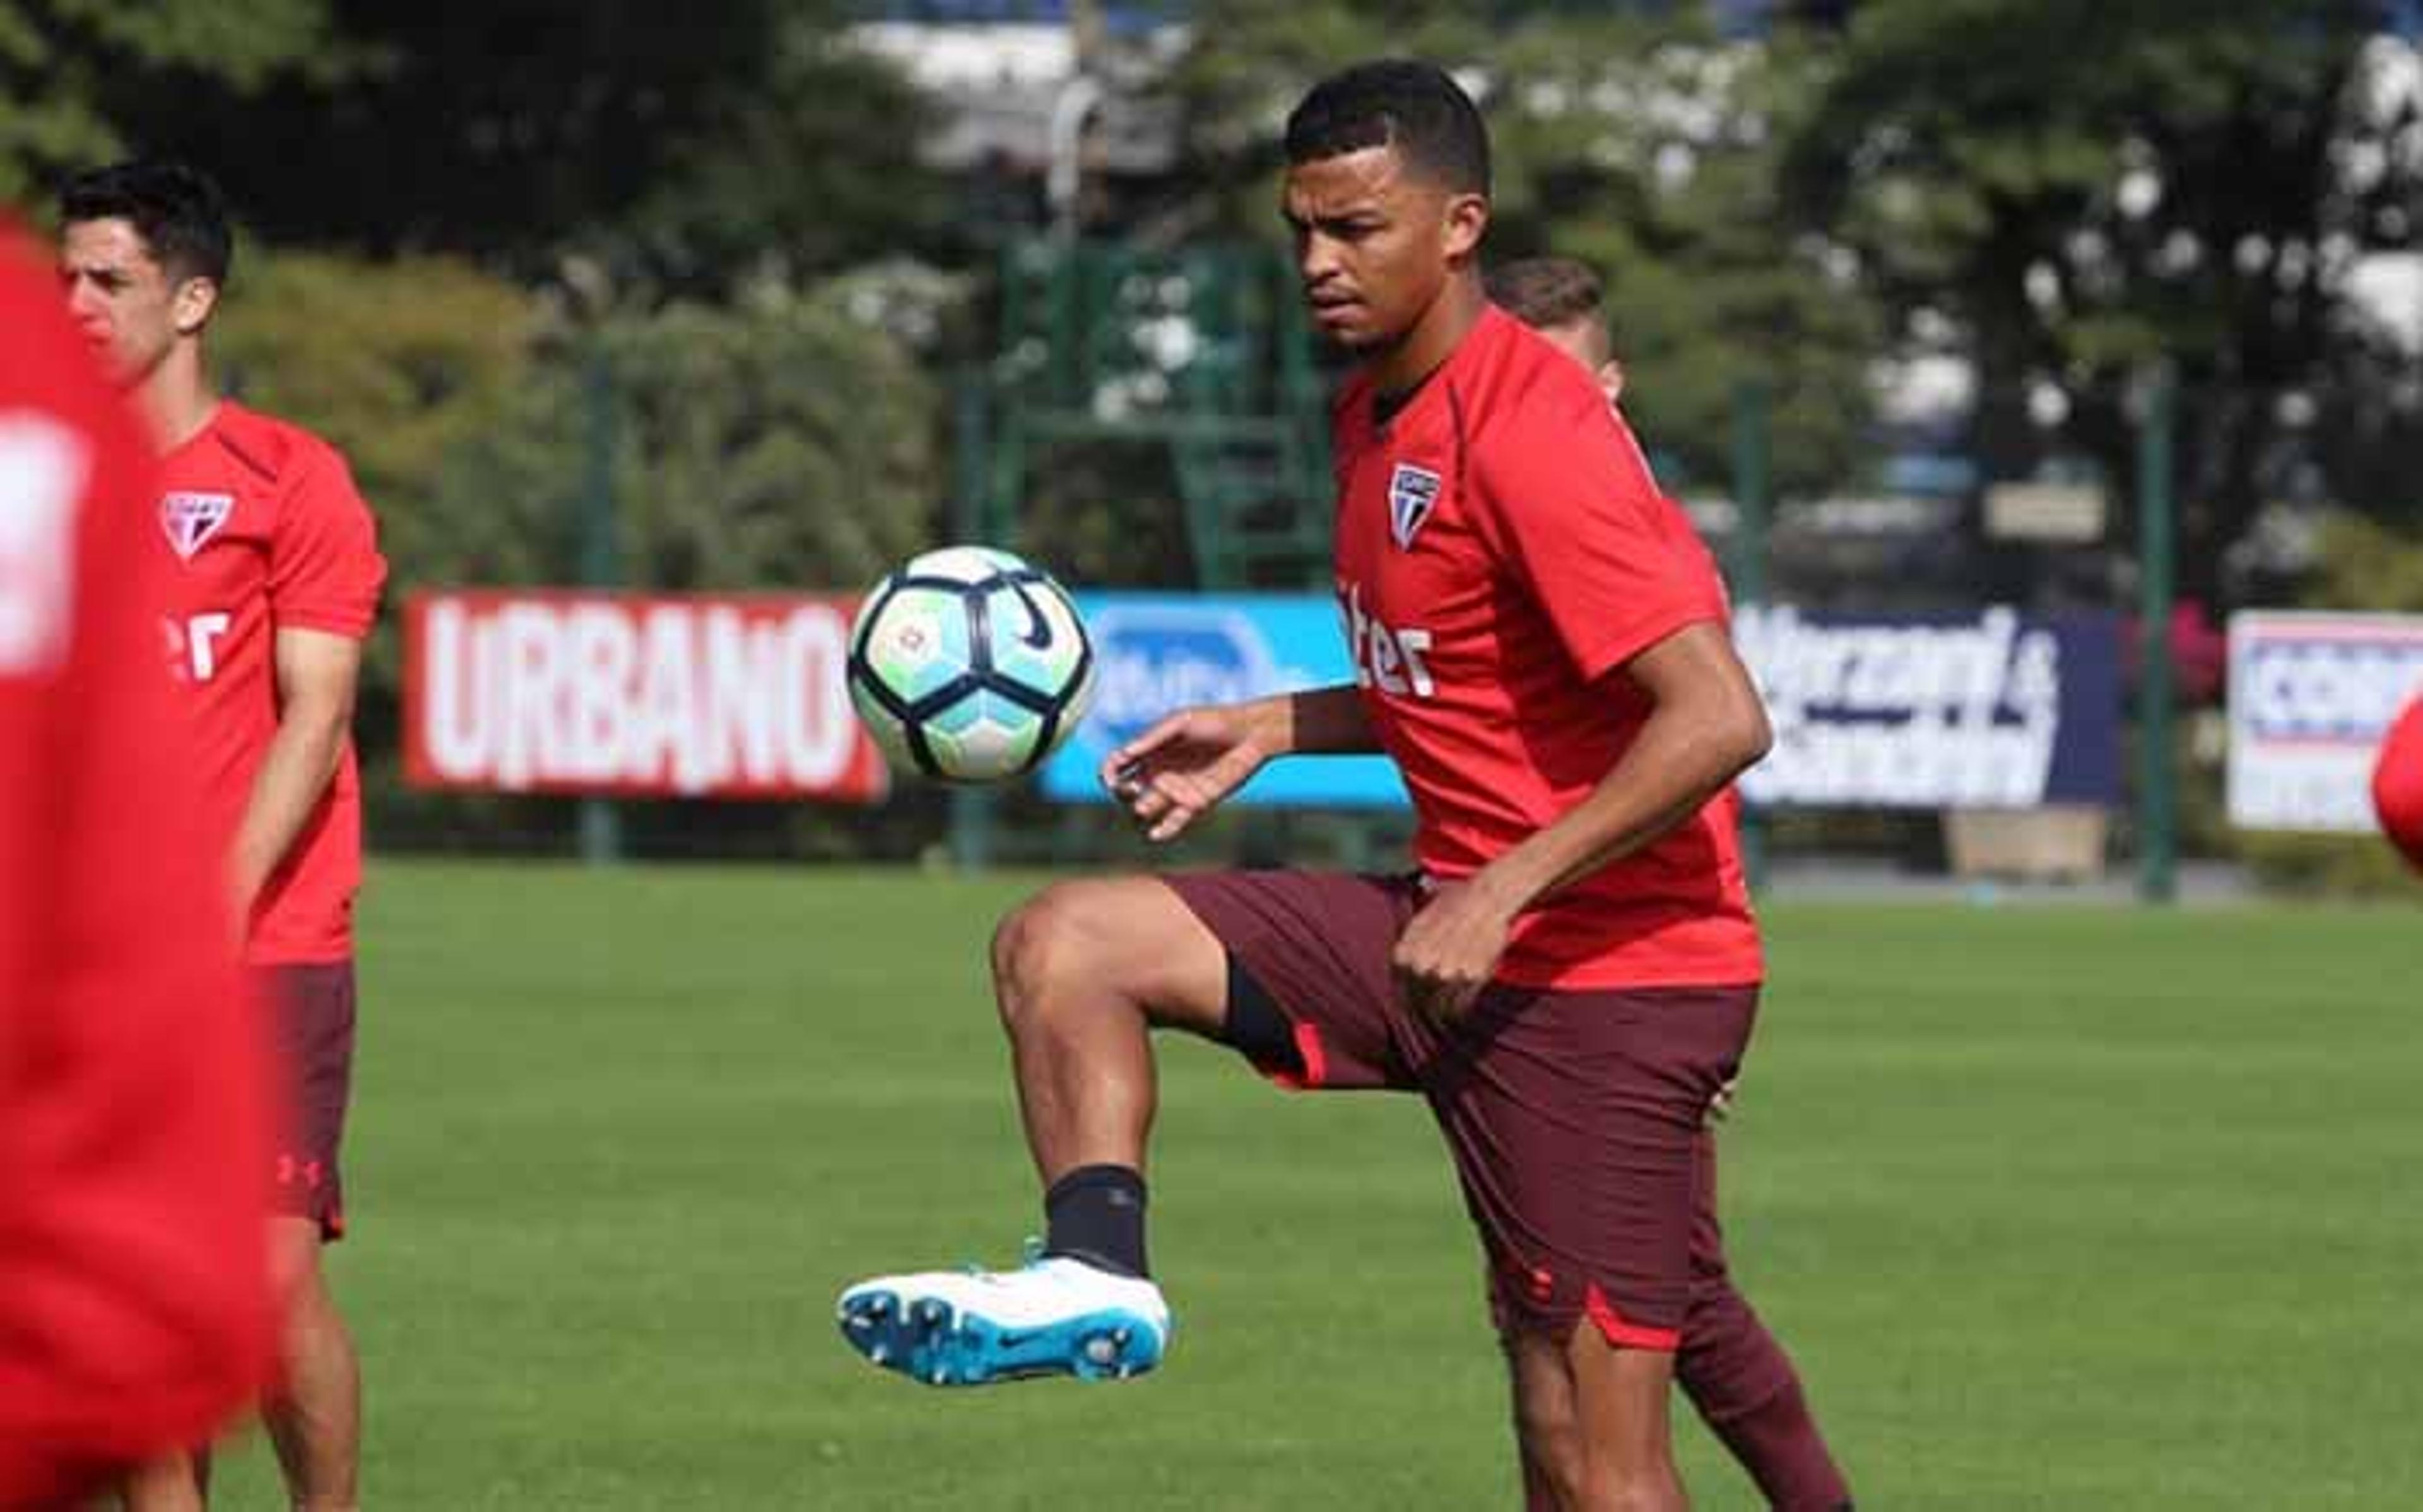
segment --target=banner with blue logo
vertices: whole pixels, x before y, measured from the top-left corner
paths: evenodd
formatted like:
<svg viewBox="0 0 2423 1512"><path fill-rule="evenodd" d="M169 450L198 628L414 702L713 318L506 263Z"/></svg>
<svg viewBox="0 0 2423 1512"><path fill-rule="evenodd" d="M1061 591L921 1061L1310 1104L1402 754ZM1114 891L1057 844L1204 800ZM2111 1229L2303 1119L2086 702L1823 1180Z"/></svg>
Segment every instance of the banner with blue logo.
<svg viewBox="0 0 2423 1512"><path fill-rule="evenodd" d="M2034 617L2004 606L1931 615L1853 615L1772 605L1742 606L1734 624L1736 644L1766 699L1776 739L1769 756L1740 782L1753 806L1865 808L2034 808L2048 804L2116 805L2121 794L2121 648L2118 618L2096 611ZM1087 718L1041 773L1044 794L1061 801L1102 801L1096 772L1107 753L1175 709L1350 682L1354 676L1334 601L1319 595L1168 595L1107 592L1077 595L1099 655L1098 690ZM1383 757L1304 757L1273 764L1234 802L1325 807L1394 807L1407 802L1401 778Z"/></svg>
<svg viewBox="0 0 2423 1512"><path fill-rule="evenodd" d="M1765 699L1775 737L1771 753L1740 782L1750 804L1797 807L2027 809L2053 803L2111 806L2120 798L2120 634L2116 616L2096 612L2035 616L1999 606L1955 614L1886 616L1804 612L1789 606L1758 604L1736 612L1734 638Z"/></svg>
<svg viewBox="0 0 2423 1512"><path fill-rule="evenodd" d="M2229 622L2229 692L2228 810L2233 824L2247 828L2371 833L2377 827L2369 782L2382 740L2408 701L2423 695L2423 615L2248 611L2233 614Z"/></svg>
<svg viewBox="0 0 2423 1512"><path fill-rule="evenodd" d="M1096 693L1087 717L1041 771L1044 795L1060 801L1105 801L1096 772L1108 753L1176 709L1350 683L1354 676L1335 600L1322 595L1193 595L1100 592L1076 594L1098 660ZM1392 764L1378 756L1319 756L1284 759L1266 767L1232 802L1314 807L1402 807L1408 799Z"/></svg>

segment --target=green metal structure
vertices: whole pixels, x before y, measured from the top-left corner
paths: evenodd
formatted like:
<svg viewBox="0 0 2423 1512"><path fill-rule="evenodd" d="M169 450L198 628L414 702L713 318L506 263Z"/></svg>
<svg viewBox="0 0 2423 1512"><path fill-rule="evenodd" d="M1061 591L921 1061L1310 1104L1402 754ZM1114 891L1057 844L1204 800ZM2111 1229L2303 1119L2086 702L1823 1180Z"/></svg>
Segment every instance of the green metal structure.
<svg viewBox="0 0 2423 1512"><path fill-rule="evenodd" d="M2137 420L2139 562L2139 681L2138 891L2146 903L2168 904L2177 898L2177 808L2172 724L2174 687L2171 638L2176 573L2176 508L2173 446L2177 402L2177 377L2168 364L2159 365L2146 377L2143 410Z"/></svg>
<svg viewBox="0 0 2423 1512"><path fill-rule="evenodd" d="M1186 512L1186 533L1201 588L1300 587L1325 582L1329 490L1325 399L1288 263L1276 249L1219 245L1162 251L1123 244L1030 237L1006 247L1001 269L999 340L982 385L987 465L975 524L986 539L1005 539L1018 517L1039 448L1049 444L1144 442L1165 447Z"/></svg>

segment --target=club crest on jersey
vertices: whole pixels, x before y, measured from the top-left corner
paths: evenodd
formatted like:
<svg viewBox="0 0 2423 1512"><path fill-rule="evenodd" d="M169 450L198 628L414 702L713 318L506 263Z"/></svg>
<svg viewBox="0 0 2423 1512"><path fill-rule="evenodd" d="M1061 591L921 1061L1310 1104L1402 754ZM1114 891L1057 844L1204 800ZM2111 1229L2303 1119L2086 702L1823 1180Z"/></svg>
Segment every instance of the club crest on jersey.
<svg viewBox="0 0 2423 1512"><path fill-rule="evenodd" d="M1398 463L1391 473L1388 489L1391 536L1400 549L1409 549L1415 538L1433 512L1442 483L1438 473L1408 463Z"/></svg>
<svg viewBox="0 0 2423 1512"><path fill-rule="evenodd" d="M161 522L169 543L182 559L189 560L218 531L231 512L234 502L232 495L178 491L165 494L160 502Z"/></svg>

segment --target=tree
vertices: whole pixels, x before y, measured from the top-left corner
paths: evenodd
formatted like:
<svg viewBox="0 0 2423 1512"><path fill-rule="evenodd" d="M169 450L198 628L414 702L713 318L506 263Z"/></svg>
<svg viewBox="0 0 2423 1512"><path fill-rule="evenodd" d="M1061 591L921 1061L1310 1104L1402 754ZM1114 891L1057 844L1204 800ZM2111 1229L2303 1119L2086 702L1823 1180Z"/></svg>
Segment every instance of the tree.
<svg viewBox="0 0 2423 1512"><path fill-rule="evenodd" d="M1788 181L1800 213L1856 249L1864 278L1908 332L1929 319L1946 326L1982 370L1975 446L1990 476L2018 472L2032 445L2023 397L2030 385L2058 387L2071 403L2072 424L2115 480L2129 478L2128 379L2151 361L2175 363L2186 388L2184 561L2190 592L2215 595L2226 549L2263 501L2287 437L2274 419L2310 406L2360 340L2348 295L2348 273L2365 251L2409 242L2423 145L2413 104L2374 88L2385 8L2368 0L2245 0L2230 7L2114 6L2091 0L1861 0L1840 24L1797 33L1822 80L1815 108L1789 151Z"/></svg>
<svg viewBox="0 0 2423 1512"><path fill-rule="evenodd" d="M280 80L307 79L321 87L348 71L353 55L334 43L326 0L160 0L139 8L103 0L0 0L0 204L33 201L63 172L123 155L137 142L115 106L139 88L158 93L166 111L197 102L257 101Z"/></svg>
<svg viewBox="0 0 2423 1512"><path fill-rule="evenodd" d="M1863 372L1877 335L1862 292L1828 273L1827 247L1790 220L1780 187L1781 154L1808 102L1797 75L1758 44L1724 40L1687 9L1658 6L1551 8L1330 0L1317 5L1236 0L1208 8L1180 82L1189 106L1191 149L1213 203L1194 214L1254 234L1275 236L1279 125L1289 105L1320 76L1357 57L1418 55L1455 70L1475 91L1492 128L1496 186L1491 256L1562 252L1591 261L1606 278L1616 339L1636 378L1625 405L1654 450L1678 465L1668 482L1721 488L1728 480L1734 398L1745 380L1761 379L1776 395L1779 480L1802 490L1838 486L1853 468L1869 405Z"/></svg>
<svg viewBox="0 0 2423 1512"><path fill-rule="evenodd" d="M605 262L622 287L719 298L769 262L801 279L881 254L952 245L949 209L915 154L926 110L912 87L883 61L849 45L841 0L736 0L692 12L637 0L490 0L480 6L393 6L371 0L167 0L141 8L83 0L0 0L0 195L28 197L63 171L132 152L191 160L221 181L245 226L276 244L340 246L380 258L409 250L460 252L537 280L576 251Z"/></svg>

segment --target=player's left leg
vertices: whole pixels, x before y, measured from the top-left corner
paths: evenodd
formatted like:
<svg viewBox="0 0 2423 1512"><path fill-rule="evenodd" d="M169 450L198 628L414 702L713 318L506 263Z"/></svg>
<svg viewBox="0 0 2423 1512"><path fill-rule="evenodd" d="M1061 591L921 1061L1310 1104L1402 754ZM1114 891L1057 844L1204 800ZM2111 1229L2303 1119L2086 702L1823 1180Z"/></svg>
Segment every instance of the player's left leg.
<svg viewBox="0 0 2423 1512"><path fill-rule="evenodd" d="M1589 1512L1618 1508L1670 1512L1686 1504L1671 1457L1667 1402L1692 1291L1690 1253L1696 1145L1707 1100L1737 1067L1755 1010L1754 987L1546 993L1500 985L1484 994L1465 1022L1434 1037L1415 1036L1417 1074L1450 1146L1467 1204L1491 1260L1491 1299L1512 1365L1528 1495L1534 1504Z"/></svg>
<svg viewBox="0 0 2423 1512"><path fill-rule="evenodd" d="M326 1284L321 1262L324 1236L317 1220L272 1219L270 1241L274 1282L282 1311L280 1330L280 1384L262 1404L262 1418L279 1460L293 1506L299 1512L350 1512L358 1505L359 1372L354 1345Z"/></svg>
<svg viewBox="0 0 2423 1512"><path fill-rule="evenodd" d="M208 1459L206 1452L167 1456L146 1463L126 1473L119 1482L119 1502L122 1512L203 1512L207 1504Z"/></svg>
<svg viewBox="0 0 2423 1512"><path fill-rule="evenodd" d="M1576 1418L1584 1449L1581 1493L1571 1501L1572 1512L1681 1512L1689 1505L1671 1457L1669 1404L1671 1392L1673 1354L1668 1349L1615 1344L1598 1327L1577 1327L1566 1341L1565 1353L1572 1378Z"/></svg>
<svg viewBox="0 0 2423 1512"><path fill-rule="evenodd" d="M1549 1335L1505 1331L1501 1325L1500 1343L1506 1356L1512 1398L1513 1419L1527 1512L1562 1512L1587 1482L1587 1455L1571 1369L1561 1344Z"/></svg>
<svg viewBox="0 0 2423 1512"><path fill-rule="evenodd" d="M273 1030L278 1083L284 1092L269 1232L272 1281L279 1309L279 1386L262 1402L262 1418L280 1462L292 1504L300 1512L348 1512L357 1504L360 1393L357 1355L327 1284L322 1262L325 1247L345 1230L339 1154L349 1098L356 1015L354 973L351 962L268 967L257 976Z"/></svg>

